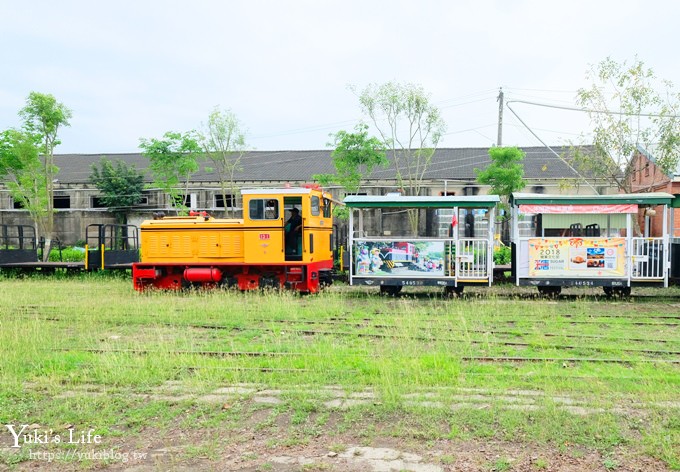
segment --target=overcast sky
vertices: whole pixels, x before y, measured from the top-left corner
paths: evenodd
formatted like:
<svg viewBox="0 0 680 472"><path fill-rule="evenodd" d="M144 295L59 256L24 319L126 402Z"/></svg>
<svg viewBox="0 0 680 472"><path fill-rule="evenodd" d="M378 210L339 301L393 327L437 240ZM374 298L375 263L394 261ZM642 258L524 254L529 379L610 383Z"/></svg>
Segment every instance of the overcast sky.
<svg viewBox="0 0 680 472"><path fill-rule="evenodd" d="M100 153L137 152L140 138L161 137L165 132L199 129L215 106L233 110L248 131L247 143L256 150L327 149L328 133L352 129L362 116L357 97L347 87L351 83L360 90L369 84L391 81L421 84L442 112L448 128L440 147L482 147L496 143L499 87L504 88L506 100L524 100L573 106L576 89L589 85L584 74L590 65L610 56L617 61L633 60L636 54L661 77L680 85L680 63L676 46L680 1L569 1L477 0L469 1L329 0L135 1L0 0L0 130L21 125L17 115L30 91L52 94L74 112L70 127L63 130L57 153ZM509 105L548 145L560 145L589 131L589 120L579 113L517 103ZM506 108L503 145L536 146L540 144Z"/></svg>

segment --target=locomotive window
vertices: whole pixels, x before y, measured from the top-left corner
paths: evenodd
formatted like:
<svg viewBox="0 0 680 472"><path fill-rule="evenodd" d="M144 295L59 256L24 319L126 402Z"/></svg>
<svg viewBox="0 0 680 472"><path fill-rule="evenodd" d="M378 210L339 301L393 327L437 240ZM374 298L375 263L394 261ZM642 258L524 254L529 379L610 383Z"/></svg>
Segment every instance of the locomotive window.
<svg viewBox="0 0 680 472"><path fill-rule="evenodd" d="M323 216L327 218L331 217L331 202L330 200L325 198L324 201L323 212Z"/></svg>
<svg viewBox="0 0 680 472"><path fill-rule="evenodd" d="M249 202L249 217L253 220L274 220L279 218L279 202L275 199L254 199Z"/></svg>
<svg viewBox="0 0 680 472"><path fill-rule="evenodd" d="M318 196L312 196L311 199L311 214L314 216L319 216L320 214L320 200Z"/></svg>

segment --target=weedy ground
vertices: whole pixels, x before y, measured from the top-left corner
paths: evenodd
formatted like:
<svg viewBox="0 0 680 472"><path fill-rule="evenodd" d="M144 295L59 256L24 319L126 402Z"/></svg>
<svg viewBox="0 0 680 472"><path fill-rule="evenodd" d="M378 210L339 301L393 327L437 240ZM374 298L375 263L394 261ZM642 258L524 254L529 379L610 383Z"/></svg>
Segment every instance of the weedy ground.
<svg viewBox="0 0 680 472"><path fill-rule="evenodd" d="M0 424L21 425L48 438L93 429L102 443L24 443L18 449L6 427L0 430L0 467L22 469L36 466L36 452L54 452L54 461L39 464L57 470L135 467L139 470L209 468L228 470L355 470L371 470L369 461L351 466L350 458L367 454L356 447L388 446L398 451L418 451L431 469L411 467L403 455L395 458L405 470L572 470L587 466L588 470L680 470L680 291L676 289L635 289L631 299L607 299L594 289L569 290L557 299L541 299L532 291L504 285L470 290L460 299L445 299L433 290L415 290L398 297L381 297L373 290L337 285L314 297L285 292L204 291L135 293L128 278L96 276L0 278ZM109 450L107 458L74 453ZM306 454L312 459L289 459Z"/></svg>

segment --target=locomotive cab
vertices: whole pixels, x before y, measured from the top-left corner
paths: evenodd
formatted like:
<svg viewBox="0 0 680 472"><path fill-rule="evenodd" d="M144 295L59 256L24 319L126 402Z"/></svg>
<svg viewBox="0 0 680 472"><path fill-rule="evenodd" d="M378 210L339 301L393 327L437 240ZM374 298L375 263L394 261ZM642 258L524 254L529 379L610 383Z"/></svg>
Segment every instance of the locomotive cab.
<svg viewBox="0 0 680 472"><path fill-rule="evenodd" d="M332 230L331 203L330 197L315 189L298 188L296 189L255 189L242 191L245 217L245 226L248 230L245 236L246 257L249 262L280 263L297 262L312 263L322 260L332 260L331 236Z"/></svg>

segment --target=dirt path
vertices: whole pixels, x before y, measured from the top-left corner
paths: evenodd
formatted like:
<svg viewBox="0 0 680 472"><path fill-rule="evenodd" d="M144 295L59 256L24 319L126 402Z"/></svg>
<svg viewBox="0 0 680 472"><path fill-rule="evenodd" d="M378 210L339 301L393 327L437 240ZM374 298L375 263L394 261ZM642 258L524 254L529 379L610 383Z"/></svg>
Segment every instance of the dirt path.
<svg viewBox="0 0 680 472"><path fill-rule="evenodd" d="M147 394L137 394L145 400L191 405L199 404L219 412L237 409L241 412L229 424L223 421L202 429L179 423L163 430L150 426L141 431L110 438L99 450L115 451L118 456L104 460L78 460L49 462L36 458L17 463L18 470L80 470L87 469L143 472L172 470L181 471L208 470L258 472L329 471L366 472L525 471L670 471L663 463L647 457L631 453L632 448L621 447L606 453L569 444L568 438L560 445L533 444L520 438L516 441L432 439L414 429L413 434L394 434L394 423L400 421L398 414L379 418L357 415L350 422L352 428L342 427L347 416L367 405L380 402L372 389L349 392L335 386L310 389L308 393L320 406L301 419L290 405L292 390L264 388L246 384L224 386L207 392L197 393L181 382L168 382ZM448 408L453 416L460 409L504 408L510 410L533 411L541 407L545 394L539 391L523 390L500 392L477 389L453 389L441 388L416 391L406 396L405 404L419 408ZM560 395L551 399L558 408L575 415L589 415L602 411L589 405L587 399ZM76 389L64 391L56 400L87 395L107 395L100 385L83 385ZM644 416L644 411L621 403L613 411L618 414ZM7 442L3 441L2 450L9 451Z"/></svg>

